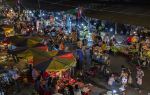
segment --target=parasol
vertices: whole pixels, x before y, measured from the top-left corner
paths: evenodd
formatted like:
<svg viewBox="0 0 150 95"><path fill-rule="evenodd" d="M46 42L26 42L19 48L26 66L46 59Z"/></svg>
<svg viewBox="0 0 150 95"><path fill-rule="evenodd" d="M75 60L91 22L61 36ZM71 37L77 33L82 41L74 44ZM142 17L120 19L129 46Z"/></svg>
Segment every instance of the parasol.
<svg viewBox="0 0 150 95"><path fill-rule="evenodd" d="M48 52L48 46L41 44L42 45L39 44L35 47L38 49L44 52Z"/></svg>
<svg viewBox="0 0 150 95"><path fill-rule="evenodd" d="M43 39L39 37L31 37L33 38L29 38L27 41L27 46L30 47L34 47L38 44L42 44L41 43Z"/></svg>
<svg viewBox="0 0 150 95"><path fill-rule="evenodd" d="M75 66L76 65L76 61L74 56L73 53L68 53L58 56L56 56L52 58L49 59L51 60L44 61L39 64L35 65L36 68L43 71L51 71L49 72L53 71L57 71L55 72L60 71L64 71Z"/></svg>
<svg viewBox="0 0 150 95"><path fill-rule="evenodd" d="M25 46L26 39L24 37L20 36L10 36L8 39L8 41L12 43L17 46Z"/></svg>
<svg viewBox="0 0 150 95"><path fill-rule="evenodd" d="M49 60L50 58L50 54L47 52L40 51L40 50L35 48L31 48L29 49L28 49L20 54L20 56L21 56L25 59L26 59L29 64L33 64L33 65L37 64L46 60Z"/></svg>
<svg viewBox="0 0 150 95"><path fill-rule="evenodd" d="M30 48L35 47L39 47L44 45L41 43L43 39L39 37L26 38L22 36L11 36L10 38L9 36L9 41L14 44L17 45L26 46Z"/></svg>

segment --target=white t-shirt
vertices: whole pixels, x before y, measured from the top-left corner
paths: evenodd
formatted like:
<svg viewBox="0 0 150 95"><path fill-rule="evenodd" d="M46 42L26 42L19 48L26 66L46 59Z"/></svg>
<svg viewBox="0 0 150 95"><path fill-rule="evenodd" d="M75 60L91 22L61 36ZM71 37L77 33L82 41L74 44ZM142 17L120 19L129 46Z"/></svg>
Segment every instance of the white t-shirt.
<svg viewBox="0 0 150 95"><path fill-rule="evenodd" d="M138 85L142 85L142 78L137 78L137 83Z"/></svg>
<svg viewBox="0 0 150 95"><path fill-rule="evenodd" d="M111 85L109 86L113 85L114 80L115 81L114 77L110 77L108 81L108 85Z"/></svg>
<svg viewBox="0 0 150 95"><path fill-rule="evenodd" d="M127 80L128 82L127 78L128 77L122 77L122 84L127 84Z"/></svg>

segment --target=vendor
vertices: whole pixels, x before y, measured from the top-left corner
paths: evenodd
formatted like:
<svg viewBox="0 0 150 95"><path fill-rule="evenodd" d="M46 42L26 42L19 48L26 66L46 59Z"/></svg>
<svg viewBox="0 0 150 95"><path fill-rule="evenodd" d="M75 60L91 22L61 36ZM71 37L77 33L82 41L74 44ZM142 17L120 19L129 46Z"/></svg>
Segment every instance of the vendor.
<svg viewBox="0 0 150 95"><path fill-rule="evenodd" d="M64 50L65 48L64 43L62 41L59 46L59 50Z"/></svg>

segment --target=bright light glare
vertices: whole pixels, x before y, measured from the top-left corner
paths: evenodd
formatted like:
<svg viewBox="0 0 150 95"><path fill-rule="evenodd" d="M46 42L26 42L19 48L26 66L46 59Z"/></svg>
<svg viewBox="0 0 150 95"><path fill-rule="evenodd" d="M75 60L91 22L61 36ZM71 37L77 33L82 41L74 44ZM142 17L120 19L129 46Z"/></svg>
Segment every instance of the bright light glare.
<svg viewBox="0 0 150 95"><path fill-rule="evenodd" d="M58 21L58 17L54 17L57 19Z"/></svg>
<svg viewBox="0 0 150 95"><path fill-rule="evenodd" d="M113 30L113 28L110 28L110 32L114 31Z"/></svg>
<svg viewBox="0 0 150 95"><path fill-rule="evenodd" d="M29 11L30 14L33 12Z"/></svg>
<svg viewBox="0 0 150 95"><path fill-rule="evenodd" d="M116 93L118 91L114 90L113 89L113 93Z"/></svg>

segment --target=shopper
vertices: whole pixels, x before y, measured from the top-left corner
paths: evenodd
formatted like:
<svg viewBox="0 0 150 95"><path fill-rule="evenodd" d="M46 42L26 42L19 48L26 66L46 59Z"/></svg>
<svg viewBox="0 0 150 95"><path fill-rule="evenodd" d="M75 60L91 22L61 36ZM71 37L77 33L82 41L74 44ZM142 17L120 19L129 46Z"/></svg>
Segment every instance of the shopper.
<svg viewBox="0 0 150 95"><path fill-rule="evenodd" d="M115 78L114 74L112 74L108 81L108 86L109 84L111 91L114 87Z"/></svg>
<svg viewBox="0 0 150 95"><path fill-rule="evenodd" d="M139 89L139 93L141 93L141 88L144 75L144 71L140 68L137 68L136 80L138 91Z"/></svg>
<svg viewBox="0 0 150 95"><path fill-rule="evenodd" d="M34 86L36 91L39 91L40 86L40 82L41 76L39 71L34 67L33 66L32 73L32 77L34 81Z"/></svg>

